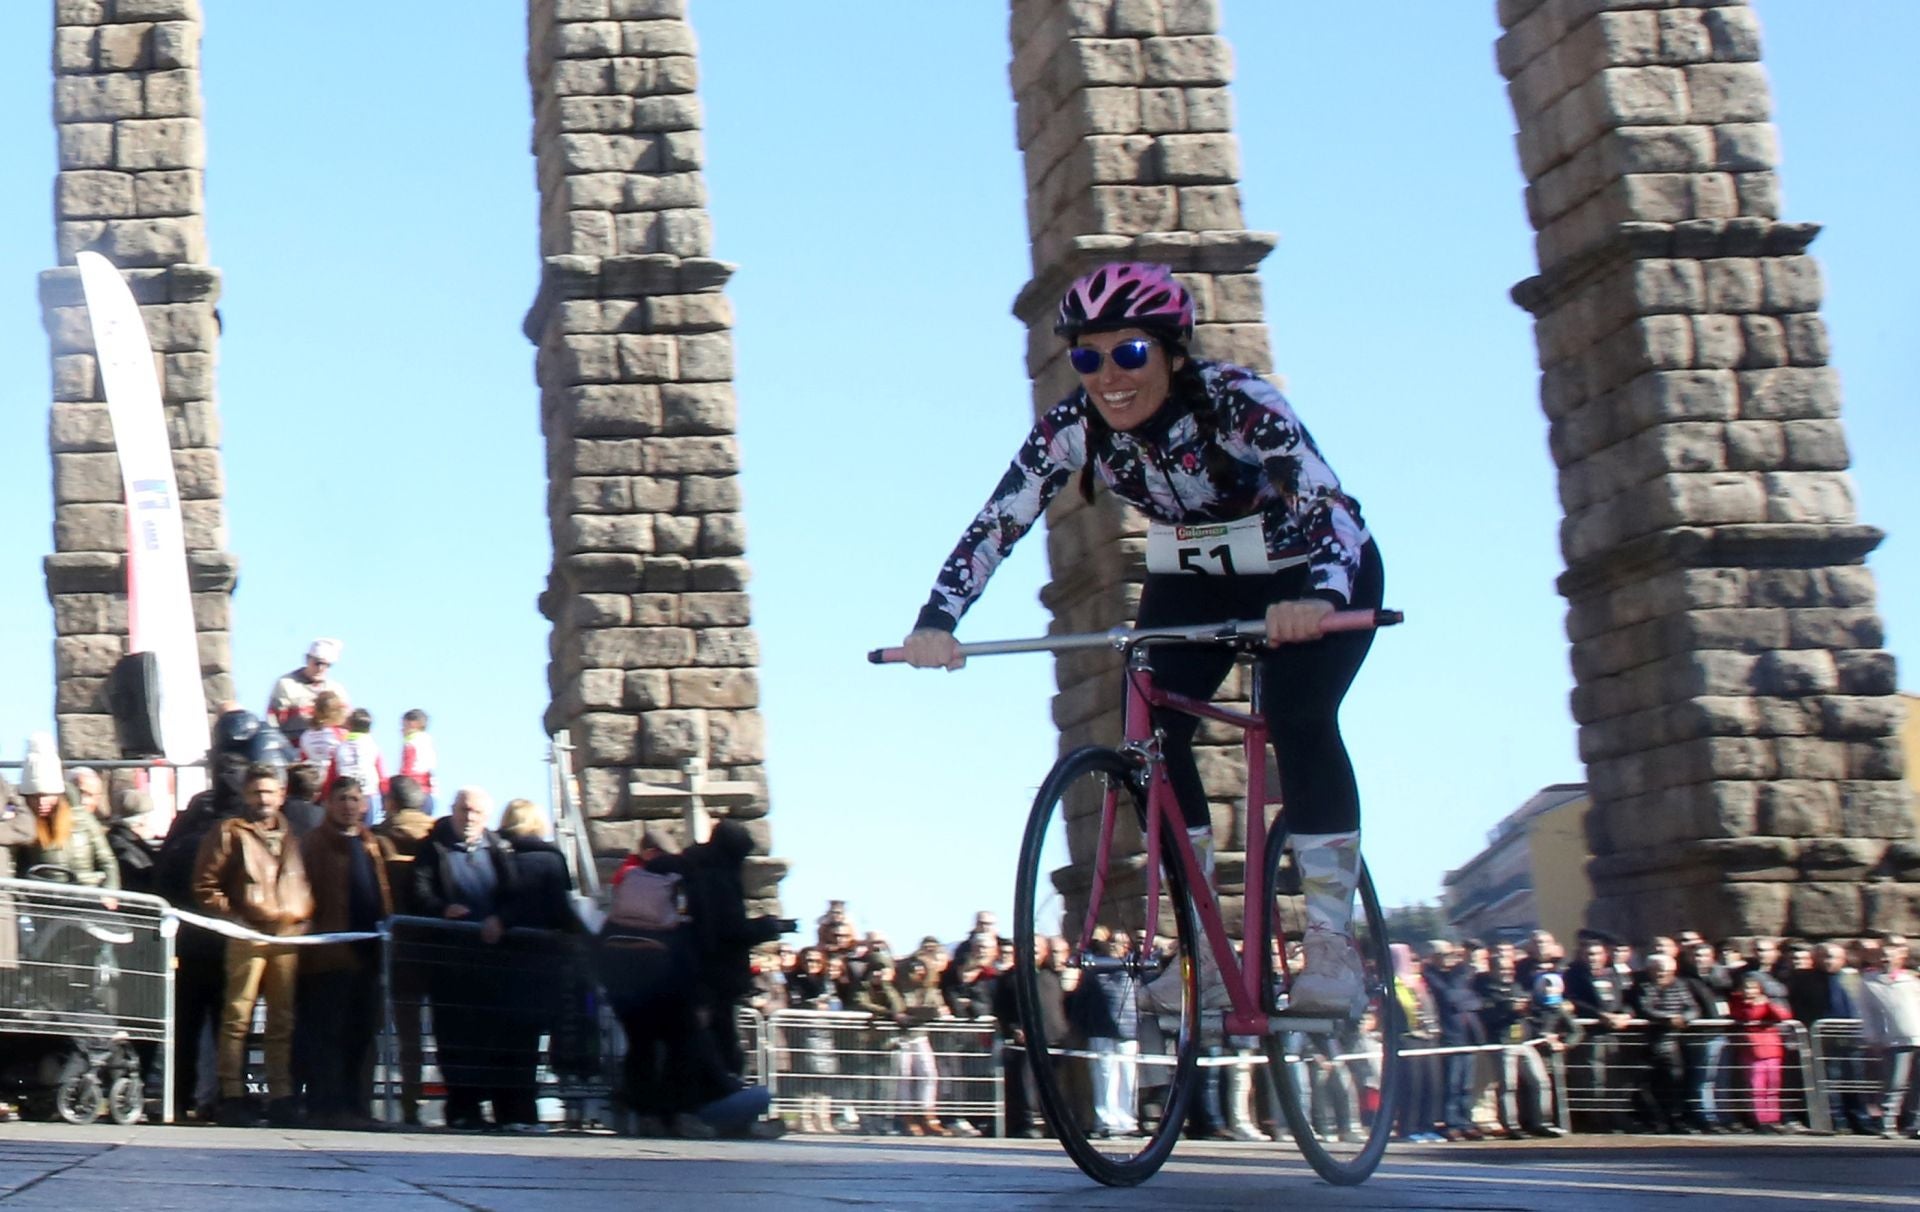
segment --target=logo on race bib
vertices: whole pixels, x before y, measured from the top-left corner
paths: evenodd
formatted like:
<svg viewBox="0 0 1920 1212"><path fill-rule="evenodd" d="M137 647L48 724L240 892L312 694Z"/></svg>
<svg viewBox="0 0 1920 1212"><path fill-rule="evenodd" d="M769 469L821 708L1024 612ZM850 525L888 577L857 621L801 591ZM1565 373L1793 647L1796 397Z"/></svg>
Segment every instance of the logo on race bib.
<svg viewBox="0 0 1920 1212"><path fill-rule="evenodd" d="M1229 535L1232 528L1229 524L1218 524L1191 526L1182 524L1174 526L1174 535L1177 542L1197 541Z"/></svg>

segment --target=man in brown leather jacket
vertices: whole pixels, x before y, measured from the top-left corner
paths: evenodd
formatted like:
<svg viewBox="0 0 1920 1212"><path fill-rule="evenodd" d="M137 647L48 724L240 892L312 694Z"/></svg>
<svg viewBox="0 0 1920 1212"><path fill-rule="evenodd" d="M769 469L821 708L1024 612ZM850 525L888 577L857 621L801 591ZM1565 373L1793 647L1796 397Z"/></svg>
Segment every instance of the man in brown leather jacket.
<svg viewBox="0 0 1920 1212"><path fill-rule="evenodd" d="M193 875L194 898L204 910L263 935L299 935L313 911L312 896L298 844L279 810L286 791L278 767L257 763L246 771L242 814L219 821L201 843ZM296 1117L291 1062L298 957L295 948L230 937L225 953L225 1001L221 1017L217 1068L221 1097L219 1123L229 1126L249 1126L256 1122L245 1101L246 1042L257 999L265 1002L267 1016L264 1047L269 1097L268 1119L277 1125L290 1125Z"/></svg>

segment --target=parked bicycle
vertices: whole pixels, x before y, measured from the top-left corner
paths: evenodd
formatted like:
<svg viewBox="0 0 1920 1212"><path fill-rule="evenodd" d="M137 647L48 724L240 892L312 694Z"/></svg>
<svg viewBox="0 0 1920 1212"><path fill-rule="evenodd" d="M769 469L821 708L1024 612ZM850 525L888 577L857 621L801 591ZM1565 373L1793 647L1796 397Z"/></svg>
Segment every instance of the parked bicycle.
<svg viewBox="0 0 1920 1212"><path fill-rule="evenodd" d="M1050 1125L1079 1168L1104 1185L1134 1185L1157 1173L1177 1143L1199 1085L1202 1036L1260 1053L1225 1063L1263 1068L1292 1141L1322 1178L1343 1186L1363 1182L1378 1165L1390 1136L1401 1078L1396 1043L1401 1029L1385 920L1363 861L1352 933L1363 971L1363 999L1350 1016L1289 1013L1286 1002L1306 921L1304 898L1290 860L1284 807L1268 821L1268 736L1259 663L1252 663L1251 706L1246 712L1165 691L1155 686L1147 650L1161 644L1222 645L1245 657L1266 648L1266 623L1254 621L1114 631L961 645L961 656L1113 648L1122 654L1125 680L1124 741L1118 748L1085 746L1060 757L1038 792L1023 838L1015 897L1015 982L1032 1072ZM1247 771L1246 867L1216 872L1221 890L1242 890L1237 935L1222 896L1205 878L1168 779L1150 713L1155 708L1182 712L1240 732ZM1396 625L1399 612L1360 610L1329 614L1321 634ZM1035 968L1036 938L1051 938L1057 982ZM1057 991L1064 991L1072 1027L1062 1036ZM876 664L902 659L896 647L868 654Z"/></svg>

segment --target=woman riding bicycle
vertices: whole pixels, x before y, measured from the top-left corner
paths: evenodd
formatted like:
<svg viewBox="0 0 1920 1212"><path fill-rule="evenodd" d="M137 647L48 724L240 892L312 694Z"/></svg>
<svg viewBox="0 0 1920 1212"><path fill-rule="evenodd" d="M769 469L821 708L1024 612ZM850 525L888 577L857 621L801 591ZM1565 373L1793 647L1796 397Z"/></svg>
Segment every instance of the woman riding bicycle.
<svg viewBox="0 0 1920 1212"><path fill-rule="evenodd" d="M1370 630L1319 638L1321 618L1337 609L1378 609L1383 593L1382 561L1359 512L1282 395L1250 370L1189 355L1195 311L1191 297L1166 266L1117 262L1076 279L1062 299L1055 331L1066 339L1081 388L1042 415L996 488L939 572L930 598L903 644L907 663L956 669L963 663L953 631L996 567L1077 470L1080 492L1090 501L1095 477L1151 519L1139 628L1265 617L1271 650L1260 657L1270 694L1264 708L1277 754L1291 843L1306 893L1305 967L1288 989L1290 1009L1347 1013L1363 998L1361 969L1350 938L1352 904L1360 869L1358 791L1337 721L1339 704L1372 643ZM1213 854L1209 809L1190 745L1200 721L1186 714L1156 710L1168 775L1209 879ZM1170 646L1154 648L1150 666L1161 689L1203 699L1212 696L1231 668L1232 653L1216 648Z"/></svg>

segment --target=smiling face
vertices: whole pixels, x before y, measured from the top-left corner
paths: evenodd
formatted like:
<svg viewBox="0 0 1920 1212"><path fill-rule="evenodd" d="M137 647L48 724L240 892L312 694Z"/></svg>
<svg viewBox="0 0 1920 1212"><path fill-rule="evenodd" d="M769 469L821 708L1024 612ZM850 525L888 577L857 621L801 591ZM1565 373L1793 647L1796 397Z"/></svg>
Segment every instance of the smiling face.
<svg viewBox="0 0 1920 1212"><path fill-rule="evenodd" d="M1087 395L1108 425L1119 432L1133 429L1152 417L1164 406L1170 394L1172 374L1185 364L1184 357L1169 358L1165 348L1143 329L1129 328L1110 332L1082 334L1075 342L1075 347L1095 351L1101 355L1097 369L1079 376ZM1136 369L1122 369L1113 355L1116 348L1143 341L1146 345L1146 361Z"/></svg>

